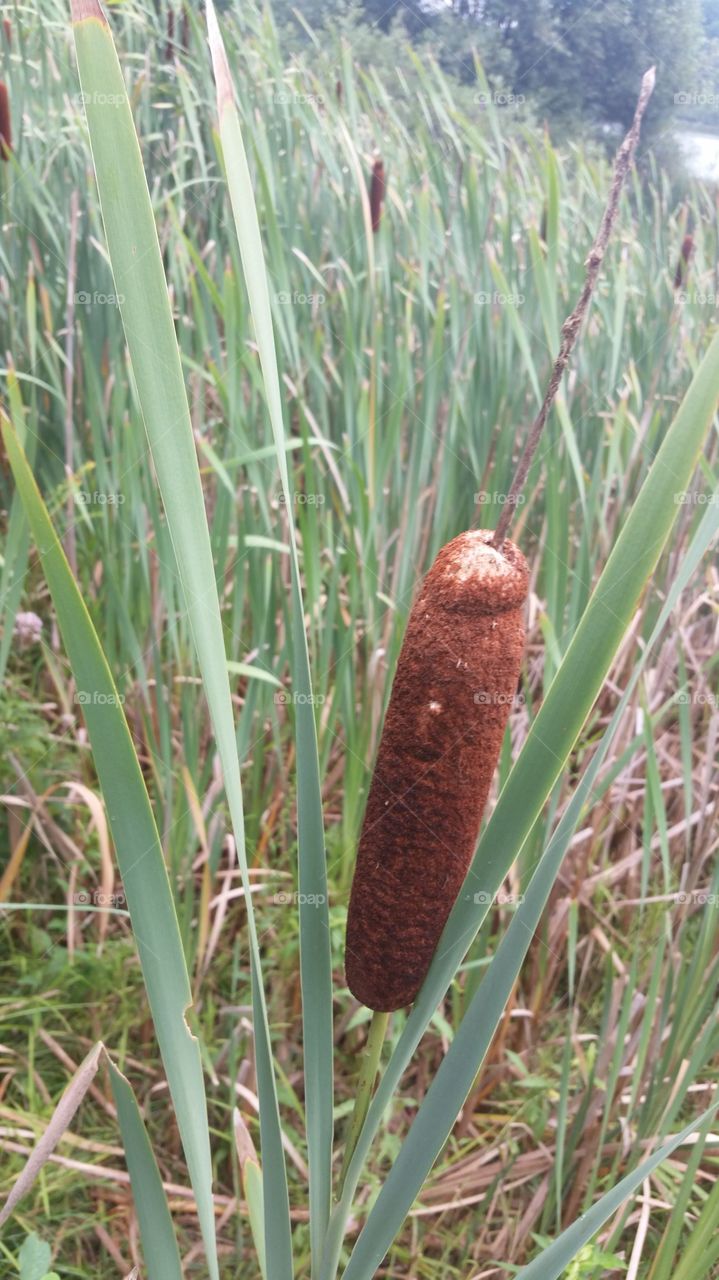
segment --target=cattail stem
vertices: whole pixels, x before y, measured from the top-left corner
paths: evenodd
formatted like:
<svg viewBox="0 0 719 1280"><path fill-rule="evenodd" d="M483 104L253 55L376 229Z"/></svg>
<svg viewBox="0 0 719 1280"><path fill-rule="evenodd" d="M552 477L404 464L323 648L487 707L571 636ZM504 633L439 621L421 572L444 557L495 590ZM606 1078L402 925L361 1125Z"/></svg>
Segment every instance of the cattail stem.
<svg viewBox="0 0 719 1280"><path fill-rule="evenodd" d="M348 1130L339 1184L339 1195L341 1195L348 1169L363 1127L377 1078L380 1059L390 1013L375 1011L372 1016L358 1083L357 1092Z"/></svg>
<svg viewBox="0 0 719 1280"><path fill-rule="evenodd" d="M493 546L499 551L507 535L512 516L525 483L543 431L594 289L618 209L620 193L631 164L639 137L641 122L655 85L655 68L651 67L644 75L632 124L617 154L609 197L596 238L585 264L587 270L584 285L577 304L562 326L560 349L555 361L540 410L531 428L517 466L493 539Z"/></svg>

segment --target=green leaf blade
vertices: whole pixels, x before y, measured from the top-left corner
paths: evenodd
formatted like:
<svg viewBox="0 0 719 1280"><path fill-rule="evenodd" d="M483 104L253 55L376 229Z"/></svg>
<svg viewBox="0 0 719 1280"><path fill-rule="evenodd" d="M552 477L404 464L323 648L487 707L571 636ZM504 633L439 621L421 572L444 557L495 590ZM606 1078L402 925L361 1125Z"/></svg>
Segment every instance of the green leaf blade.
<svg viewBox="0 0 719 1280"><path fill-rule="evenodd" d="M142 1244L149 1280L182 1280L182 1269L179 1252L167 1201L156 1160L130 1083L108 1057L111 1086L118 1116L140 1229Z"/></svg>
<svg viewBox="0 0 719 1280"><path fill-rule="evenodd" d="M212 1220L211 1169L204 1084L199 1047L184 1018L193 1001L173 898L152 810L119 695L88 612L14 430L6 417L0 415L3 438L17 487L43 567L78 690L117 855L150 1006L199 1209L210 1212Z"/></svg>

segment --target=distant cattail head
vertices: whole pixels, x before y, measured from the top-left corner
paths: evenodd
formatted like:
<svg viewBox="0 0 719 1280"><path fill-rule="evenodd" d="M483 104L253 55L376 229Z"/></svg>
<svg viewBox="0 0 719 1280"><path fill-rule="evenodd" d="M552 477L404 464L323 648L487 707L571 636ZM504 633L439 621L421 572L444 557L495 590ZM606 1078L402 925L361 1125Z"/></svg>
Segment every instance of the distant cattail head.
<svg viewBox="0 0 719 1280"><path fill-rule="evenodd" d="M370 192L370 206L372 230L376 233L379 229L382 212L382 207L385 191L385 174L382 159L377 159L374 163L372 172Z"/></svg>
<svg viewBox="0 0 719 1280"><path fill-rule="evenodd" d="M492 532L470 530L443 546L425 579L411 611L390 698L362 828L348 914L346 946L346 978L353 995L374 1010L389 1011L413 1002L426 974L447 919L472 860L508 717L515 701L525 639L524 608L528 590L528 566L518 547L506 540L500 553L491 546Z"/></svg>
<svg viewBox="0 0 719 1280"><path fill-rule="evenodd" d="M688 274L689 264L694 251L694 243L692 234L686 234L683 240L678 261L676 267L674 279L674 286L675 290L680 288L685 282Z"/></svg>
<svg viewBox="0 0 719 1280"><path fill-rule="evenodd" d="M341 104L343 99L343 85L341 80L337 77L336 84L336 97L337 101Z"/></svg>
<svg viewBox="0 0 719 1280"><path fill-rule="evenodd" d="M167 39L165 53L165 61L172 61L174 54L174 40L175 18L173 9L168 7L167 22Z"/></svg>
<svg viewBox="0 0 719 1280"><path fill-rule="evenodd" d="M4 82L0 81L0 159L7 161L12 151L12 137L10 111L9 96L7 86Z"/></svg>
<svg viewBox="0 0 719 1280"><path fill-rule="evenodd" d="M5 17L3 20L3 25L4 35L9 48L12 43L12 26L10 18Z"/></svg>

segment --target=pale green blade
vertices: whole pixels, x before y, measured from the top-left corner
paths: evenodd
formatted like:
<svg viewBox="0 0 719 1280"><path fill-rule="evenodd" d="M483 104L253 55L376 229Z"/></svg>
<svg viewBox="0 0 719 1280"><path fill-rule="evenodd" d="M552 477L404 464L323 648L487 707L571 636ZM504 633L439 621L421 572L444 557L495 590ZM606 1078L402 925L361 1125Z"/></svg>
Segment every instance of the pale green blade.
<svg viewBox="0 0 719 1280"><path fill-rule="evenodd" d="M719 334L701 363L616 544L489 823L462 891L448 922L426 980L378 1088L348 1173L343 1200L334 1215L322 1276L330 1276L339 1255L339 1239L363 1163L380 1119L422 1034L484 918L492 900L548 798L606 676L615 653L668 536L679 508L677 498L687 487L719 396ZM418 1173L416 1139L409 1148L416 1160L396 1163L372 1213L387 1217L385 1231L391 1241L416 1193L411 1192ZM464 1099L461 1068L447 1096L435 1093L425 1123L432 1135L419 1185L444 1140ZM357 1280L376 1253L373 1233L368 1227L357 1245L347 1275ZM474 1075L484 1050L476 1054L477 1041L470 1051ZM439 1074L413 1125L413 1133L439 1079ZM453 1064L461 1054L464 1039L457 1035L449 1053L460 1043ZM492 968L475 999L494 981ZM492 1036L491 1018L481 1034ZM353 1263L358 1254L363 1266Z"/></svg>
<svg viewBox="0 0 719 1280"><path fill-rule="evenodd" d="M27 565L30 541L27 521L19 495L15 494L12 501L3 553L4 560L0 582L0 620L2 624L2 634L0 638L0 685L3 681L13 638L13 627L21 600ZM11 369L6 377L10 416L21 443L26 450L29 464L33 467L36 442L36 436L31 432L26 441L22 399L16 374Z"/></svg>
<svg viewBox="0 0 719 1280"><path fill-rule="evenodd" d="M138 396L173 545L221 763L244 885L253 980L252 985L260 1110L263 1173L273 1184L265 1189L277 1216L268 1249L268 1269L280 1280L292 1275L287 1184L266 1008L261 981L259 951L246 856L240 770L217 587L188 403L151 202L123 77L107 22L96 0L75 0L74 27L77 56L110 261ZM213 1278L218 1272L207 1188L203 1194L202 1222Z"/></svg>
<svg viewBox="0 0 719 1280"><path fill-rule="evenodd" d="M214 1220L211 1185L212 1178L206 1104L199 1046L184 1020L192 998L174 903L154 817L118 692L91 620L12 425L1 413L0 423L8 457L52 597L83 711L110 825L154 1024L207 1244L214 1252Z"/></svg>
<svg viewBox="0 0 719 1280"><path fill-rule="evenodd" d="M287 445L283 424L280 388L265 262L251 179L224 46L212 2L208 0L208 27L217 91L220 132L230 197L255 328L290 533L292 574L293 691L298 695L295 701L298 789L298 842L300 941L305 1097L310 1183L310 1228L313 1260L319 1259L330 1210L333 1113L332 979L326 866L317 740L292 499L286 457ZM268 1230L276 1232L276 1220L266 1196Z"/></svg>
<svg viewBox="0 0 719 1280"><path fill-rule="evenodd" d="M148 1280L182 1280L181 1262L168 1204L157 1164L134 1093L127 1079L108 1057L111 1086L116 1107L138 1220Z"/></svg>

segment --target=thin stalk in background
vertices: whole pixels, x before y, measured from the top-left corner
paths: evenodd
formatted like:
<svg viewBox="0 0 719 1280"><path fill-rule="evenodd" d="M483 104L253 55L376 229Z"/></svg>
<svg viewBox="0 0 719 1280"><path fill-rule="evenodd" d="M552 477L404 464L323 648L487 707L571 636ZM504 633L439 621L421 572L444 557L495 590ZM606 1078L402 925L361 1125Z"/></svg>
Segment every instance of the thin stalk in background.
<svg viewBox="0 0 719 1280"><path fill-rule="evenodd" d="M535 455L552 405L556 396L595 286L617 213L622 186L630 169L639 138L642 119L655 85L655 68L651 67L644 75L632 124L617 154L612 184L609 197L595 241L587 259L587 273L580 297L574 309L562 326L562 341L539 412L531 428L520 458L494 534L493 544L498 550L504 541Z"/></svg>

